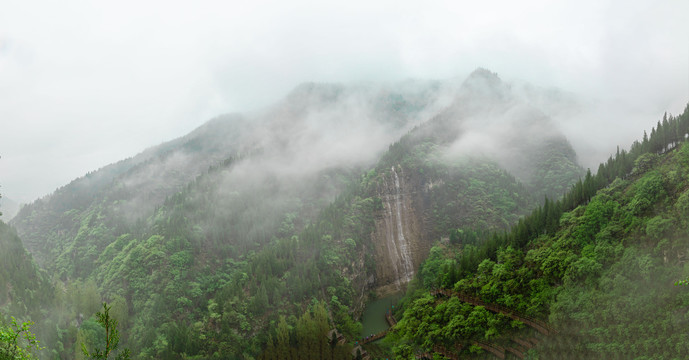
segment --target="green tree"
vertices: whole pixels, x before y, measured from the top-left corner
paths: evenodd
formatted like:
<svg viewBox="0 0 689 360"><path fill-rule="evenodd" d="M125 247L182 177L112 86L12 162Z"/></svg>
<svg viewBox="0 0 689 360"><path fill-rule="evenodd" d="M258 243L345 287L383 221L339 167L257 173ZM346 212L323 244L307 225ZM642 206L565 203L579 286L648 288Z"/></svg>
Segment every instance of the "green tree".
<svg viewBox="0 0 689 360"><path fill-rule="evenodd" d="M100 307L101 299L97 286L93 280L89 280L88 282L82 283L78 281L70 285L67 292L71 297L71 302L74 307L74 311L76 315L82 314L86 319L96 313Z"/></svg>
<svg viewBox="0 0 689 360"><path fill-rule="evenodd" d="M281 360L285 360L289 359L290 355L290 338L289 329L286 321L284 316L281 316L279 320L277 331L277 357Z"/></svg>
<svg viewBox="0 0 689 360"><path fill-rule="evenodd" d="M327 334L330 327L328 321L328 317L327 310L323 303L319 302L314 309L314 313L313 317L315 334L317 342L318 352L319 358L324 359L326 358L328 343Z"/></svg>
<svg viewBox="0 0 689 360"><path fill-rule="evenodd" d="M115 295L111 303L111 312L113 318L117 319L118 323L124 328L126 328L129 320L129 310L127 300L123 297L119 295Z"/></svg>
<svg viewBox="0 0 689 360"><path fill-rule="evenodd" d="M24 322L19 325L14 317L11 317L11 326L7 327L0 325L0 360L16 360L35 359L32 353L33 350L41 350L42 348L38 346L39 342L30 330L30 327L34 322Z"/></svg>
<svg viewBox="0 0 689 360"><path fill-rule="evenodd" d="M81 344L83 354L88 358L93 359L102 359L107 360L111 353L116 351L119 344L119 332L117 329L118 321L110 316L110 307L105 303L103 303L103 312L96 313L96 321L105 328L105 341L106 345L104 350L96 349L92 352L89 352L84 343ZM128 348L126 348L117 355L115 359L130 359L130 352Z"/></svg>

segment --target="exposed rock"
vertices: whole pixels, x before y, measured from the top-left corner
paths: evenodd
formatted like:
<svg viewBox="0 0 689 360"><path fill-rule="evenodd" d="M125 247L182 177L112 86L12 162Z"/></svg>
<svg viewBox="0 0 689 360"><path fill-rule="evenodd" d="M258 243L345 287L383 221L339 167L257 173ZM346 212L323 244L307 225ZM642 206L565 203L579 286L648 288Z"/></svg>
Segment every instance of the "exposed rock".
<svg viewBox="0 0 689 360"><path fill-rule="evenodd" d="M391 168L389 174L386 174L378 195L382 200L383 208L375 221L375 229L371 236L375 254L376 274L376 280L375 285L379 294L389 293L401 290L413 277L416 270L427 255L430 248L430 240L424 237L423 208L417 184L405 175L401 166Z"/></svg>

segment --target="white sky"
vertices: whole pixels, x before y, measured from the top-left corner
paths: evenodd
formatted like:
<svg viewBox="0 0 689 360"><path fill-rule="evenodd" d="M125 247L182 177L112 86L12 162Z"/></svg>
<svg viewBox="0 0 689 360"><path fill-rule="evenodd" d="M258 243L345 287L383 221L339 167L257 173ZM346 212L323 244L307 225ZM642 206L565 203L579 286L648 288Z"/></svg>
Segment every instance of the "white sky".
<svg viewBox="0 0 689 360"><path fill-rule="evenodd" d="M465 76L478 66L495 71L504 79L521 79L543 87L556 87L611 104L597 122L608 124L588 141L619 141L636 138L666 111L679 114L689 100L689 0L624 1L337 1L62 1L0 0L0 187L0 193L23 203L44 195L87 172L135 154L145 148L183 135L217 114L239 111L245 112L272 104L301 82L395 81L410 78L442 79Z"/></svg>

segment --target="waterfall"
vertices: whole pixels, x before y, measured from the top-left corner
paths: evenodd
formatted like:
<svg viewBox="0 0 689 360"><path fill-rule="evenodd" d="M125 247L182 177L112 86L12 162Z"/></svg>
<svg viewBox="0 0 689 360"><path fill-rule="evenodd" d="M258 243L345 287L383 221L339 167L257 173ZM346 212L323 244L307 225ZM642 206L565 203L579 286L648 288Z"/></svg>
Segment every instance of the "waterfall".
<svg viewBox="0 0 689 360"><path fill-rule="evenodd" d="M400 286L400 278L399 267L398 265L401 261L397 249L398 248L397 243L395 239L395 235L393 225L393 218L392 205L390 201L390 197L389 195L385 197L386 199L386 205L385 207L387 215L385 223L385 237L387 244L388 254L392 267L395 277L395 282L399 290ZM385 188L388 189L387 179L386 181L384 177Z"/></svg>
<svg viewBox="0 0 689 360"><path fill-rule="evenodd" d="M399 289L403 283L408 283L414 274L414 263L409 253L410 249L409 243L404 234L404 219L406 216L405 206L399 178L394 166L391 169L395 187L393 192L385 179L385 188L389 189L385 197L385 209L386 213L385 230L385 238L387 245L388 255L395 279L395 283Z"/></svg>
<svg viewBox="0 0 689 360"><path fill-rule="evenodd" d="M404 200L399 177L394 167L391 170L395 190L391 189L393 184L389 183L388 177L383 178L385 192L383 197L385 204L384 208L385 214L384 228L387 253L389 261L389 268L394 278L394 282L399 290L403 284L410 282L414 273L414 266L410 251L411 247L404 234L406 213L406 206Z"/></svg>
<svg viewBox="0 0 689 360"><path fill-rule="evenodd" d="M398 259L401 259L401 264L404 271L404 281L409 282L413 276L414 270L413 263L410 257L409 250L409 245L404 236L404 233L402 221L402 217L404 204L402 200L402 195L400 189L400 184L398 175L393 165L391 169L395 180L395 200L397 231L397 244L396 249L399 254ZM398 281L399 283L399 276Z"/></svg>

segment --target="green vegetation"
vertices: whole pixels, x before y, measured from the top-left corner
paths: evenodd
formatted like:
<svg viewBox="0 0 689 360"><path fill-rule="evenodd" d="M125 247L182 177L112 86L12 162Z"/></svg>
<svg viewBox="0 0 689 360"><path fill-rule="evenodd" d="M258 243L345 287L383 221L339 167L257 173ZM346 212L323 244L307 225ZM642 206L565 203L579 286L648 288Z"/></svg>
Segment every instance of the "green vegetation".
<svg viewBox="0 0 689 360"><path fill-rule="evenodd" d="M82 342L81 345L83 355L92 359L102 359L107 360L111 353L115 353L118 348L120 338L118 328L117 330L118 320L110 316L111 307L104 303L103 304L103 312L96 313L96 322L104 327L105 333L105 345L103 350L95 348L91 353L87 348L86 344ZM120 360L130 359L130 350L125 348L114 358Z"/></svg>
<svg viewBox="0 0 689 360"><path fill-rule="evenodd" d="M358 178L350 172L325 172L315 187L326 190L334 185L346 189L309 224L304 221L318 204L319 194L296 187L273 189L268 197L256 197L277 184L271 179L247 185L238 183L232 191L219 191L215 184L224 180L236 161L230 160L194 180L185 189L170 197L145 221L128 226L113 224L105 204L90 207L80 214L71 212L82 219L72 245L64 250L55 263L54 311L42 321L47 347L56 357L69 358L81 355L80 343L103 347L100 327L90 318L104 299L119 308L117 317L122 327L121 340L139 358L183 357L222 358L234 353L239 358L260 353L277 335L272 333L283 316L294 329L305 304L315 297L327 305L330 324L350 340L359 336L361 326L353 318L363 299L355 292L373 271L372 256L363 250L368 248L376 214L382 207L377 191L390 168L385 162ZM410 163L425 161L426 165L415 177L422 179L421 172L433 173L438 184L430 193L435 233L440 234L458 226L488 226L493 229L504 229L536 202L516 180L493 164L469 161L453 168L437 160L428 162L423 158L437 156L437 150L407 158ZM350 259L363 257L363 263L353 263Z"/></svg>
<svg viewBox="0 0 689 360"><path fill-rule="evenodd" d="M531 317L547 320L559 330L559 334L545 337L533 353L534 357L553 358L634 358L642 356L685 358L689 352L685 323L688 318L689 293L683 288L672 286L676 279L687 279L686 256L686 235L689 230L687 203L689 189L689 143L680 141L689 130L689 106L681 116L665 118L644 142L636 142L628 153L622 151L602 165L595 176L589 174L559 201L545 203L517 224L509 233L487 237L477 246L469 244L458 250L435 248L422 268L419 284L412 288L394 342L395 355L409 359L414 349L431 350L435 344L463 344L466 353L477 351L471 341L487 341L506 347L517 337L530 336L530 330L521 323L507 320L501 314L488 312L482 307L461 303L455 298L438 302L429 295L430 288L442 287L479 297L484 302L501 306ZM467 238L459 230L454 238Z"/></svg>
<svg viewBox="0 0 689 360"><path fill-rule="evenodd" d="M687 277L682 234L687 234L689 206L689 149L683 140L689 116L665 117L644 141L635 143L628 152L621 149L595 172L584 172L574 161L574 153L564 137L533 140L512 155L533 163L519 177L503 168L500 161L481 156L458 156L451 151L463 131L451 109L409 131L383 153L374 166L340 166L312 171L273 171L278 162L272 149L227 147L224 138L239 139L240 129L216 131L226 125L215 123L201 135L156 148L140 158L126 160L89 175L22 209L12 224L26 237L26 245L47 272L41 271L21 245L15 229L0 223L0 309L21 319L37 321L36 332L46 347L36 355L49 359L108 358L119 345L131 349L131 358L220 359L343 359L352 357L352 343L362 333L358 319L372 289L385 284L378 278L375 247L394 183L392 167L407 190L408 212L419 225L419 247L425 252L439 238L408 288L408 296L396 310L399 324L383 343L375 347L376 354L412 358L419 351L462 351L466 355L483 352L478 342L509 346L514 338L534 335L529 324L492 311L490 306L473 306L456 297L435 298L431 289L450 289L555 325L561 332L542 339L531 355L559 359L572 352L590 357L630 357L656 353L669 358L686 355L685 342L681 329L687 289L671 284ZM387 112L418 111L421 106L390 96ZM658 334L656 342L641 342L643 333ZM345 338L344 346L331 336L334 328Z"/></svg>
<svg viewBox="0 0 689 360"><path fill-rule="evenodd" d="M25 322L18 324L15 318L11 316L11 324L7 327L0 324L0 359L5 360L24 360L35 359L33 352L42 349L39 345L40 341L36 339L36 336L29 330L33 322Z"/></svg>
<svg viewBox="0 0 689 360"><path fill-rule="evenodd" d="M328 321L327 311L323 303L315 302L294 323L289 324L283 315L270 335L265 349L257 359L263 360L282 359L295 359L332 360L336 359L351 360L352 345L343 345L338 343L337 335L329 332L332 326Z"/></svg>
<svg viewBox="0 0 689 360"><path fill-rule="evenodd" d="M148 219L131 224L113 220L114 211L107 199L79 211L72 209L61 215L80 221L72 227L74 235L71 245L54 250L54 310L41 321L45 342L52 356L66 359L82 356L80 343L103 348L101 327L91 317L104 299L120 309L116 317L122 327L121 342L131 349L136 358L227 358L228 354L240 358L253 356L278 343L276 329L282 320L296 330L304 305L316 298L328 308L329 326L337 329L349 340L359 337L360 325L354 318L366 298L357 293L374 269L369 249L376 213L383 208L377 190L389 174L390 162L383 161L375 168L361 176L355 176L356 171L328 171L318 175L318 181L308 189L267 178L246 184L227 176L240 161L230 158L189 183L183 190L169 197ZM504 229L537 203L515 179L492 163L468 160L453 166L438 157L442 149L425 142L422 146L407 149L406 166L419 170L410 176L418 181L434 180L438 184L429 192L433 214L431 232L439 235L459 226ZM321 193L333 193L333 187L341 193L330 205L324 206ZM291 331L293 351L301 352L300 337ZM232 184L225 188L218 188L217 183ZM362 263L350 261L362 257Z"/></svg>
<svg viewBox="0 0 689 360"><path fill-rule="evenodd" d="M1 221L0 222L0 314L11 314L22 320L35 319L41 319L43 315L43 308L52 306L52 287L46 273L40 270L31 257L24 248L14 229ZM21 301L13 301L13 299L21 299Z"/></svg>

